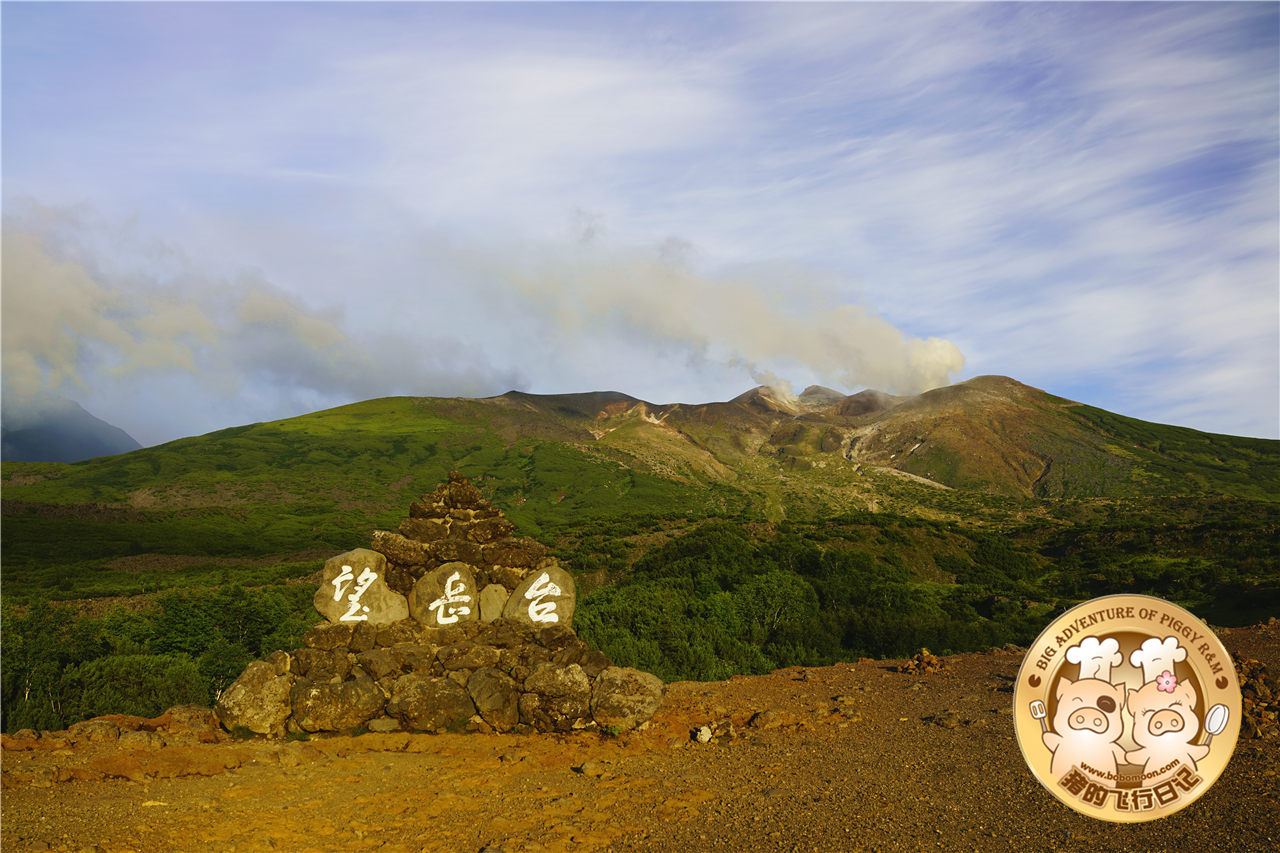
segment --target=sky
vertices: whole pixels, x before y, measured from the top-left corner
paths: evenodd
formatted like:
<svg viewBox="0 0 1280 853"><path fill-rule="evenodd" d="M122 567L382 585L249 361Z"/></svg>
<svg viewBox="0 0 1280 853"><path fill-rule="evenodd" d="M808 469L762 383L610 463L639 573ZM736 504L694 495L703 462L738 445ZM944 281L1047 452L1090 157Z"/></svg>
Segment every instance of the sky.
<svg viewBox="0 0 1280 853"><path fill-rule="evenodd" d="M911 394L985 374L1002 374L1062 396L1137 418L1238 435L1280 438L1280 5L1273 3L91 3L0 3L3 255L0 308L5 419L16 419L49 393L72 399L147 445L386 395L454 396L618 390L654 403L724 401L760 383Z"/></svg>

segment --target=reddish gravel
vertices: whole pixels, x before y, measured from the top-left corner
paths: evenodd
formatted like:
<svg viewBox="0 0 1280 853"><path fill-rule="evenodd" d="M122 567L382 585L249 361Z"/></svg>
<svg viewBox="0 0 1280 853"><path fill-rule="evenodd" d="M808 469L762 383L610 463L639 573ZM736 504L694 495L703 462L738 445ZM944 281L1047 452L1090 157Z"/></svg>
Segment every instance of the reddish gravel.
<svg viewBox="0 0 1280 853"><path fill-rule="evenodd" d="M950 656L938 672L896 672L896 662L864 662L711 683L675 683L649 730L615 739L597 735L549 736L370 734L299 742L234 741L153 747L115 742L3 741L3 850L573 851L902 850L1272 851L1280 844L1280 749L1275 738L1242 739L1226 772L1198 801L1168 818L1145 824L1113 825L1086 818L1060 804L1034 780L1018 753L1010 718L1011 686L1021 659L1015 652ZM1280 624L1221 632L1228 648L1280 672ZM713 737L703 745L689 736L706 724Z"/></svg>

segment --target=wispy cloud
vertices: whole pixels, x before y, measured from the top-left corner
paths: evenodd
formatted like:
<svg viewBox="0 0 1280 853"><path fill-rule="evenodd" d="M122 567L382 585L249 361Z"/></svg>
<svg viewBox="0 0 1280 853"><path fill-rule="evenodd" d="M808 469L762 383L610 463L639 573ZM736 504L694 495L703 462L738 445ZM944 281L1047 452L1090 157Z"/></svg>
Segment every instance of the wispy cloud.
<svg viewBox="0 0 1280 853"><path fill-rule="evenodd" d="M35 217L47 228L42 235L26 229L22 216L7 217L3 249L3 356L5 405L13 415L56 394L93 402L94 408L148 441L227 426L225 411L265 418L301 413L342 401L396 394L436 393L466 395L490 393L495 386L518 387L527 383L516 368L491 367L480 349L460 341L442 329L425 342L394 328L376 336L354 337L346 328L341 309L316 310L252 271L229 280L212 279L173 260L164 276L155 277L153 268L97 269L90 248L104 237L79 217L44 208ZM174 404L173 389L200 402L187 410Z"/></svg>
<svg viewBox="0 0 1280 853"><path fill-rule="evenodd" d="M466 352L468 382L448 382L448 363L416 376L431 393L452 393L463 384L495 393L519 373L535 391L607 386L662 399L735 395L754 369L845 386L942 382L949 376L996 372L1132 415L1230 432L1280 436L1280 154L1278 14L1274 4L528 4L120 4L6 7L4 109L6 206L27 195L63 209L86 201L116 222L135 222L151 248L84 236L79 255L97 286L115 295L122 275L168 281L173 317L154 322L157 338L191 320L181 306L195 303L218 321L219 371L256 387L311 388L297 406L368 393L393 359L426 364L452 341ZM177 295L196 272L214 282L256 279L281 309L274 327ZM212 346L191 331L168 346L186 346L199 373ZM280 353L279 340L323 340L324 322L344 337ZM930 370L912 374L912 352L934 338ZM305 332L284 314L316 318ZM146 332L133 320L122 328L137 341ZM673 267L670 246L690 255Z"/></svg>

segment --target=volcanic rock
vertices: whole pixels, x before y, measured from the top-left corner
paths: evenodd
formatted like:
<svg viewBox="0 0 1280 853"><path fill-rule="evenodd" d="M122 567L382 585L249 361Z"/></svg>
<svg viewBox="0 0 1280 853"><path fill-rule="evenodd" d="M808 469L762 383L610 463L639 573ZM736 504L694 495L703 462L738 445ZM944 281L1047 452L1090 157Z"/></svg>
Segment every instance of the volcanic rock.
<svg viewBox="0 0 1280 853"><path fill-rule="evenodd" d="M541 564L537 570L530 572L511 594L503 613L504 618L528 623L536 626L556 624L571 628L576 596L576 589L572 577L557 564Z"/></svg>
<svg viewBox="0 0 1280 853"><path fill-rule="evenodd" d="M609 667L601 672L596 679L591 691L591 714L598 725L620 731L629 731L651 718L661 705L663 686L661 680L651 674L631 668Z"/></svg>
<svg viewBox="0 0 1280 853"><path fill-rule="evenodd" d="M538 665L524 681L524 691L519 703L521 721L544 731L565 732L585 726L590 716L591 684L579 665L558 666L550 663Z"/></svg>
<svg viewBox="0 0 1280 853"><path fill-rule="evenodd" d="M519 704L520 693L517 683L509 675L495 668L483 668L476 671L471 675L466 684L467 690L478 712L485 722L500 732L510 731L520 720Z"/></svg>
<svg viewBox="0 0 1280 853"><path fill-rule="evenodd" d="M403 727L410 730L437 732L460 730L477 711L466 688L452 679L445 677L427 677L414 672L397 679L394 691L386 707L387 714L399 720Z"/></svg>
<svg viewBox="0 0 1280 853"><path fill-rule="evenodd" d="M329 621L336 624L356 624L364 621L378 626L393 623L410 615L405 598L388 587L385 578L387 566L386 558L380 552L358 548L327 560L323 572L323 581L314 598L315 608Z"/></svg>
<svg viewBox="0 0 1280 853"><path fill-rule="evenodd" d="M317 683L306 679L300 680L293 686L290 697L293 709L293 719L301 729L309 732L328 731L348 731L356 728L379 714L387 700L373 680L366 676L338 683Z"/></svg>
<svg viewBox="0 0 1280 853"><path fill-rule="evenodd" d="M215 712L222 725L229 730L240 727L259 734L282 734L285 722L292 712L290 692L292 677L288 675L277 675L275 666L265 661L254 661L249 664L239 678L223 691L215 708Z"/></svg>
<svg viewBox="0 0 1280 853"><path fill-rule="evenodd" d="M455 624L478 621L479 617L475 579L471 567L465 563L455 561L447 563L422 576L415 584L409 598L409 610L415 620L429 628L443 627Z"/></svg>
<svg viewBox="0 0 1280 853"><path fill-rule="evenodd" d="M480 591L479 600L479 617L481 622L490 623L501 617L510 595L509 591L503 585L491 582Z"/></svg>

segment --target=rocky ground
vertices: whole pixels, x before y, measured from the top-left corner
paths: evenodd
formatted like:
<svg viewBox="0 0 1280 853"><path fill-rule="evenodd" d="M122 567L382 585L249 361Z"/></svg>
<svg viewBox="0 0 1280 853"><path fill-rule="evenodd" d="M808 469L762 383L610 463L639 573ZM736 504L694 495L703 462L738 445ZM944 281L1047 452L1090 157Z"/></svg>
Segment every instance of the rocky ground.
<svg viewBox="0 0 1280 853"><path fill-rule="evenodd" d="M707 683L670 684L663 707L645 731L620 736L372 733L298 741L234 740L209 728L207 714L188 709L154 721L112 717L34 739L4 738L1 841L5 850L125 851L284 850L293 851L830 850L1275 850L1280 843L1280 744L1271 721L1277 698L1247 694L1263 723L1258 737L1242 736L1228 769L1201 798L1171 817L1145 824L1115 825L1086 818L1060 804L1034 780L1019 754L1010 719L1011 688L1022 656L1012 650L941 658L941 668L902 661L870 661ZM1221 632L1225 645L1257 671L1280 672L1280 622Z"/></svg>

